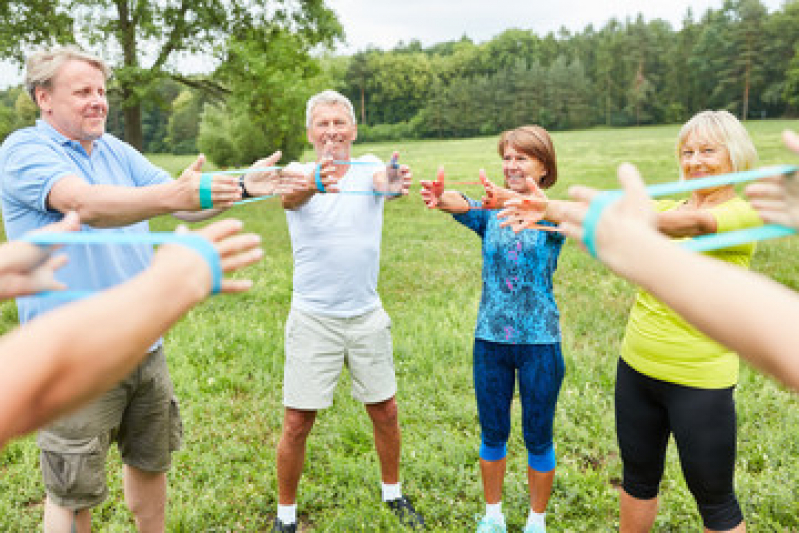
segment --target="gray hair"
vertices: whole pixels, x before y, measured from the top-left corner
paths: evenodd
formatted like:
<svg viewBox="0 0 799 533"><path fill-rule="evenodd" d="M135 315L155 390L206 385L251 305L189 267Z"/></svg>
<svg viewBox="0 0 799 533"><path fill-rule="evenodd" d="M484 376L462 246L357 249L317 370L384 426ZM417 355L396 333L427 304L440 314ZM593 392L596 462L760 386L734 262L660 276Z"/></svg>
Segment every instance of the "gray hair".
<svg viewBox="0 0 799 533"><path fill-rule="evenodd" d="M311 128L313 110L319 105L340 105L346 109L353 124L357 123L353 107L351 102L345 95L333 90L326 90L311 97L308 101L306 107L306 128Z"/></svg>
<svg viewBox="0 0 799 533"><path fill-rule="evenodd" d="M37 104L35 92L37 87L51 89L53 80L62 66L70 60L84 61L102 72L106 80L111 76L111 69L103 60L74 46L65 46L33 53L27 58L26 65L25 87L32 100Z"/></svg>
<svg viewBox="0 0 799 533"><path fill-rule="evenodd" d="M678 156L683 146L691 135L709 141L723 145L728 151L734 172L744 171L753 168L758 158L757 152L749 134L741 122L729 112L725 110L714 111L709 109L695 114L681 129L678 137L677 150Z"/></svg>

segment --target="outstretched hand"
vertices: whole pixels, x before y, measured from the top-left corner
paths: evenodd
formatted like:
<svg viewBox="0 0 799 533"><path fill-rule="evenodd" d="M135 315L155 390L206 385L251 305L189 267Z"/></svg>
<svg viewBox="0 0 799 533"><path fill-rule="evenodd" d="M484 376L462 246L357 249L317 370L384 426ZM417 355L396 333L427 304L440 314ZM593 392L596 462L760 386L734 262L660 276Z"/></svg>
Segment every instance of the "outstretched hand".
<svg viewBox="0 0 799 533"><path fill-rule="evenodd" d="M521 194L505 188L498 186L488 179L484 169L480 169L479 174L479 178L484 188L485 193L482 199L482 209L496 209L503 208L506 202L512 199L519 198L524 198Z"/></svg>
<svg viewBox="0 0 799 533"><path fill-rule="evenodd" d="M513 231L517 233L525 229L541 229L551 231L558 231L556 227L537 224L546 217L549 201L546 195L537 184L533 178L527 176L526 183L530 192L528 196L508 199L505 203L505 208L497 214L497 218L504 219L500 226L505 227L510 226Z"/></svg>
<svg viewBox="0 0 799 533"><path fill-rule="evenodd" d="M308 183L305 175L299 172L285 171L281 169L273 169L266 171L249 173L243 176L243 183L248 193L252 196L266 196L278 194L285 194L307 189ZM282 151L277 151L267 158L261 159L252 165L251 169L265 168L274 167L281 157Z"/></svg>
<svg viewBox="0 0 799 533"><path fill-rule="evenodd" d="M237 271L258 261L263 257L263 251L260 247L261 240L259 235L251 233L241 233L244 224L238 219L224 219L210 224L194 232L211 243L219 255L221 268L224 273L231 273ZM213 280L210 269L202 256L190 248L176 244L167 244L160 247L153 258L153 268L174 268L185 273L180 278L182 283L187 283L198 289L197 298L202 299L211 292ZM222 279L219 292L234 293L246 291L252 287L252 281L244 279ZM190 233L184 225L177 228L176 233Z"/></svg>
<svg viewBox="0 0 799 533"><path fill-rule="evenodd" d="M191 211L202 209L200 198L200 185L203 172L202 167L205 162L205 156L201 153L183 172L176 181L181 186L179 193L181 198L180 206L176 206L176 211L184 210ZM211 197L214 208L229 208L241 199L241 190L236 175L213 175L211 187Z"/></svg>
<svg viewBox="0 0 799 533"><path fill-rule="evenodd" d="M753 205L765 222L784 225L799 230L799 177L796 173L790 176L780 175L764 178L746 187L745 192ZM783 137L786 147L799 154L799 135L791 131L784 131Z"/></svg>
<svg viewBox="0 0 799 533"><path fill-rule="evenodd" d="M445 181L445 172L443 166L438 169L435 180L420 180L421 189L420 192L422 199L427 207L430 209L438 208L442 194L444 193Z"/></svg>
<svg viewBox="0 0 799 533"><path fill-rule="evenodd" d="M59 247L55 246L46 247L20 241L11 241L0 245L0 299L5 299L31 295L41 292L63 290L67 287L55 279L55 272L68 262L66 256L54 256L53 252ZM80 222L78 216L75 212L68 212L62 220L44 227L36 231L47 232L80 231Z"/></svg>

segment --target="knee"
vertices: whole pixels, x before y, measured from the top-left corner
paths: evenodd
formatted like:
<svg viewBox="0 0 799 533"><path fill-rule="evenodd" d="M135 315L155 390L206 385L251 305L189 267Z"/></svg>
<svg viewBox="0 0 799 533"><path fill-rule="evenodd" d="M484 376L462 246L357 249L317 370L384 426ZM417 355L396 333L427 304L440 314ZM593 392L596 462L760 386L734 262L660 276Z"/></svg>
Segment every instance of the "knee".
<svg viewBox="0 0 799 533"><path fill-rule="evenodd" d="M376 427L385 428L393 428L398 426L398 407L395 398L393 397L388 400L375 404L371 404L367 406L370 417Z"/></svg>
<svg viewBox="0 0 799 533"><path fill-rule="evenodd" d="M304 442L311 430L315 419L315 412L309 411L299 411L291 410L286 412L283 428L283 438L293 442Z"/></svg>

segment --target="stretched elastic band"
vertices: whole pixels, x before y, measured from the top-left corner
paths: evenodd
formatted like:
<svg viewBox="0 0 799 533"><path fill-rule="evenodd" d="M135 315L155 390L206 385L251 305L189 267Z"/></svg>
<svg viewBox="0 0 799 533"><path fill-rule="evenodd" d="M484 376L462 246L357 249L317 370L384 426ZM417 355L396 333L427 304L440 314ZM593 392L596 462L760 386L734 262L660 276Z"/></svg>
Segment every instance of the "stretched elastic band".
<svg viewBox="0 0 799 533"><path fill-rule="evenodd" d="M200 205L201 209L208 209L213 208L212 188L213 178L213 174L203 173L201 176L199 189Z"/></svg>
<svg viewBox="0 0 799 533"><path fill-rule="evenodd" d="M621 198L622 194L620 191L606 191L597 195L592 201L586 213L583 223L583 234L582 241L588 251L594 258L598 258L595 243L595 238L596 226L605 208L612 203Z"/></svg>
<svg viewBox="0 0 799 533"><path fill-rule="evenodd" d="M57 244L126 244L145 243L155 245L169 243L183 245L192 249L204 258L211 272L212 278L212 294L218 293L221 287L222 271L219 255L213 245L201 236L194 234L178 234L170 232L157 232L136 234L130 233L102 232L72 232L55 233L42 232L24 235L21 240L42 246L47 246ZM96 291L74 291L49 291L40 293L35 296L57 296L63 298L78 298L88 296Z"/></svg>
<svg viewBox="0 0 799 533"><path fill-rule="evenodd" d="M315 168L315 181L317 189L317 191L321 193L325 193L326 191L323 183L321 179L321 175L320 173L321 169L321 165L316 165Z"/></svg>
<svg viewBox="0 0 799 533"><path fill-rule="evenodd" d="M799 167L792 165L777 165L753 170L731 173L691 180L651 185L645 188L651 197L659 197L713 187L743 183L780 174L792 174L799 171ZM785 236L797 233L795 229L780 225L772 224L742 230L706 235L683 241L681 245L685 248L694 251L706 251L738 245L756 241ZM589 207L583 222L583 242L591 255L596 258L595 233L597 224L604 209L624 193L620 190L602 192L594 198Z"/></svg>

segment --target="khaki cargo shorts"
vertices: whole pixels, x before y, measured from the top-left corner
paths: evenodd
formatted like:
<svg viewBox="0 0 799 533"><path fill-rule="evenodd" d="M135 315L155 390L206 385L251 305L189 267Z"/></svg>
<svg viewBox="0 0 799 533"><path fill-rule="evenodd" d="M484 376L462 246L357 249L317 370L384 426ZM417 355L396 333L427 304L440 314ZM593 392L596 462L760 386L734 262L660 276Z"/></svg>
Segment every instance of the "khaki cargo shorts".
<svg viewBox="0 0 799 533"><path fill-rule="evenodd" d="M382 307L356 317L342 318L311 314L292 307L285 326L284 406L300 410L317 410L326 408L331 405L338 380L344 365L348 366L352 380L352 396L361 403L372 404L381 402L395 396L397 388L392 353L391 320Z"/></svg>
<svg viewBox="0 0 799 533"><path fill-rule="evenodd" d="M59 506L74 509L88 508L101 503L107 496L105 462L110 443L117 442L123 463L147 472L166 472L171 464L171 453L180 447L183 430L178 406L162 348L158 348L117 386L81 409L57 420L39 432L37 442L41 450L40 458L43 477L48 497Z"/></svg>

